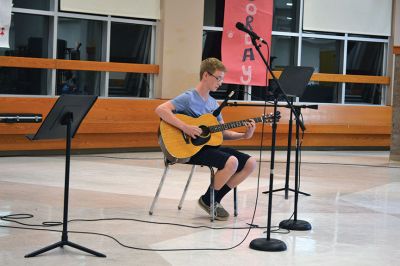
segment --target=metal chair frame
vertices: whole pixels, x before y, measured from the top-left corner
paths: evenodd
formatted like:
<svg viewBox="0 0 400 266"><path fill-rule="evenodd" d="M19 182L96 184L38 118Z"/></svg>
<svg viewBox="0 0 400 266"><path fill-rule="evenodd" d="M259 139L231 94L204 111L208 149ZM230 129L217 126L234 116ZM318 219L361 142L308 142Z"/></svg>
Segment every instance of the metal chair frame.
<svg viewBox="0 0 400 266"><path fill-rule="evenodd" d="M152 202L149 212L150 215L152 215L154 210L155 205L157 202L164 183L166 177L171 165L176 164L164 158L165 168L157 190ZM214 211L215 201L214 185L215 173L213 167L207 166L210 170L210 177L211 191L210 196L211 208L210 212L212 223L215 219L215 209ZM188 189L193 175L197 165L192 165L192 167L187 181L178 206L178 209L181 210ZM234 188L234 216L237 217L237 190L238 189Z"/></svg>

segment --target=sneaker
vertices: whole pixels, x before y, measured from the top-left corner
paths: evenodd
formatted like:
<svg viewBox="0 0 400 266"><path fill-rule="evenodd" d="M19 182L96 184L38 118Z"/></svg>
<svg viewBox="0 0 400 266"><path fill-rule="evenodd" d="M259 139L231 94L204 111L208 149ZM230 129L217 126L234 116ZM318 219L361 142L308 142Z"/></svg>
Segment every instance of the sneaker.
<svg viewBox="0 0 400 266"><path fill-rule="evenodd" d="M217 221L218 220L224 221L228 219L230 215L229 214L223 207L220 203L216 202L215 203L214 211L215 213L214 217ZM211 215L211 213L210 206L206 205L203 200L201 196L198 201L199 204L201 208Z"/></svg>

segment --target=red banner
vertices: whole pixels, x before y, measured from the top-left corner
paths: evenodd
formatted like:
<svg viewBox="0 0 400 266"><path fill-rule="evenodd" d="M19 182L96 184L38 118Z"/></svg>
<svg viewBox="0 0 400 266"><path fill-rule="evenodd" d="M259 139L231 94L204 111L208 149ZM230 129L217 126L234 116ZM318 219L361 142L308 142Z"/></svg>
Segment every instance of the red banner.
<svg viewBox="0 0 400 266"><path fill-rule="evenodd" d="M222 60L227 69L224 80L226 83L263 86L267 85L267 69L262 59L253 45L249 34L239 30L235 27L237 22L243 23L246 28L254 32L259 36L270 44L272 28L273 4L273 0L225 0L224 24L223 28L222 45L221 50ZM268 61L269 57L267 46L263 44L261 47L261 52Z"/></svg>

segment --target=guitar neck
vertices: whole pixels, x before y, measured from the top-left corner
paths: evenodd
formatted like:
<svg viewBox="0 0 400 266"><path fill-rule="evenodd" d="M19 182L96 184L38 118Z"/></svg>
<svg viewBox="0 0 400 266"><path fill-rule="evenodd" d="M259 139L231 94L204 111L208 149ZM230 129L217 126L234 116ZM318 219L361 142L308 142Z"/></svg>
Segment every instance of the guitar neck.
<svg viewBox="0 0 400 266"><path fill-rule="evenodd" d="M231 122L228 123L211 126L209 128L210 132L213 133L234 128L245 126L245 123L249 121L249 119L245 119L247 120L243 120ZM257 117L255 118L251 118L257 123L261 122L263 121L263 117Z"/></svg>

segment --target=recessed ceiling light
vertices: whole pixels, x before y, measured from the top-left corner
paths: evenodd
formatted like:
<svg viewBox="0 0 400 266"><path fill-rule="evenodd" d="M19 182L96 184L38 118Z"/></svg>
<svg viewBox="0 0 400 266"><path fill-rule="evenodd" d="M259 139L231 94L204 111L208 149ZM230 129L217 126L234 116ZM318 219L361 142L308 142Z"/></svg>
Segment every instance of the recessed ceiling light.
<svg viewBox="0 0 400 266"><path fill-rule="evenodd" d="M291 2L286 3L287 6L293 6L293 3Z"/></svg>

